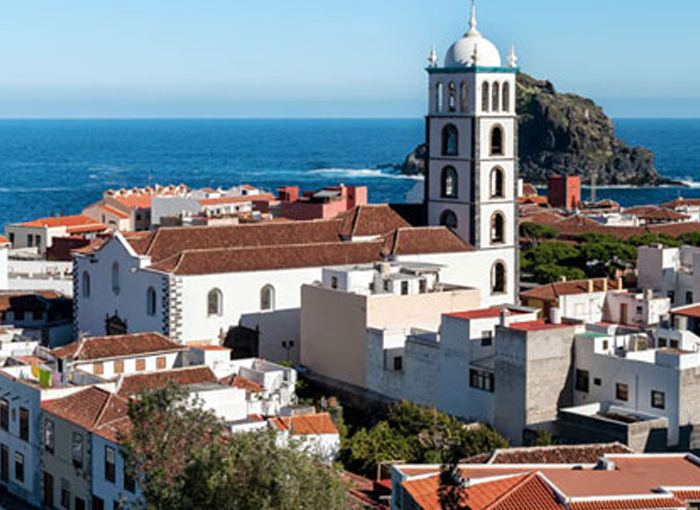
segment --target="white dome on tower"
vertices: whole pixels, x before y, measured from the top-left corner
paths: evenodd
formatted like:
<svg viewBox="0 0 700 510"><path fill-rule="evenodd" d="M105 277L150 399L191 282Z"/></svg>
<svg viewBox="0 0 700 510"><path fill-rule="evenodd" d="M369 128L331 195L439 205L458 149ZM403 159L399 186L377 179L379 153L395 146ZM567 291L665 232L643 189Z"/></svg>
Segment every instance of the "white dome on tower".
<svg viewBox="0 0 700 510"><path fill-rule="evenodd" d="M470 66L475 65L487 67L501 67L501 57L498 48L490 41L482 36L477 29L476 12L474 2L473 4L469 30L465 36L453 44L448 51L445 58L445 66L449 67Z"/></svg>

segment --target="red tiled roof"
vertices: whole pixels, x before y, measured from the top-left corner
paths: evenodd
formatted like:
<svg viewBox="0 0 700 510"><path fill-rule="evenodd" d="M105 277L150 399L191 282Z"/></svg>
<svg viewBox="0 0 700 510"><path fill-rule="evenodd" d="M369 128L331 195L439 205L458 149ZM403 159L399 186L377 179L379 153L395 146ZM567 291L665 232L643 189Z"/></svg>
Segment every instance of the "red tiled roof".
<svg viewBox="0 0 700 510"><path fill-rule="evenodd" d="M539 206L536 213L528 215L524 215L521 219L521 223L537 223L547 225L552 225L562 220L563 219L562 215L554 211L543 211Z"/></svg>
<svg viewBox="0 0 700 510"><path fill-rule="evenodd" d="M700 489L696 489L694 490L673 490L673 495L680 499L687 502L696 502L700 501Z"/></svg>
<svg viewBox="0 0 700 510"><path fill-rule="evenodd" d="M670 310L673 315L696 318L700 318L700 305L694 305L692 306Z"/></svg>
<svg viewBox="0 0 700 510"><path fill-rule="evenodd" d="M0 236L0 244L10 244L10 241L5 237L1 235Z"/></svg>
<svg viewBox="0 0 700 510"><path fill-rule="evenodd" d="M144 194L116 195L110 196L111 199L116 201L127 209L129 210L136 209L150 209L152 205L152 198L157 195L146 193L142 193Z"/></svg>
<svg viewBox="0 0 700 510"><path fill-rule="evenodd" d="M270 194L260 194L258 195L226 196L225 197L201 199L199 201L200 205L205 206L239 203L243 203L259 201L273 201L277 198Z"/></svg>
<svg viewBox="0 0 700 510"><path fill-rule="evenodd" d="M673 208L687 206L700 206L700 199L693 199L679 198L672 201L668 202L662 204L663 207L668 207Z"/></svg>
<svg viewBox="0 0 700 510"><path fill-rule="evenodd" d="M557 324L553 324L547 323L543 320L539 320L535 321L525 322L510 324L508 327L515 330L531 332L551 330L559 329L563 329L573 327L573 325L565 323Z"/></svg>
<svg viewBox="0 0 700 510"><path fill-rule="evenodd" d="M81 215L76 215L72 216L62 216L58 217L42 218L27 222L18 224L17 226L35 228L48 228L65 227L68 233L74 233L106 230L108 228L103 224L95 221L87 216Z"/></svg>
<svg viewBox="0 0 700 510"><path fill-rule="evenodd" d="M95 207L102 210L103 210L108 213L119 217L123 219L128 219L129 217L130 216L126 213L115 208L111 207L107 205L99 205Z"/></svg>
<svg viewBox="0 0 700 510"><path fill-rule="evenodd" d="M569 445L560 445L540 447L523 447L500 449L492 453L466 459L462 463L507 464L596 464L601 457L607 454L628 454L633 452L630 448L620 443L611 443L609 444Z"/></svg>
<svg viewBox="0 0 700 510"><path fill-rule="evenodd" d="M686 502L672 496L668 497L644 498L607 499L595 500L571 501L568 506L570 510L646 510L685 508Z"/></svg>
<svg viewBox="0 0 700 510"><path fill-rule="evenodd" d="M284 417L275 417L270 420L271 424L278 429L288 431L293 435L315 435L338 434L338 430L332 420L329 413L320 413L318 414Z"/></svg>
<svg viewBox="0 0 700 510"><path fill-rule="evenodd" d="M411 227L403 218L387 205L361 205L337 216L342 222L341 235L348 238L352 237L375 236L386 234L397 229Z"/></svg>
<svg viewBox="0 0 700 510"><path fill-rule="evenodd" d="M462 312L445 314L451 317L465 319L478 319L495 318L500 317L503 307L498 307ZM528 313L528 312L510 309L511 308L506 308L506 313L508 316Z"/></svg>
<svg viewBox="0 0 700 510"><path fill-rule="evenodd" d="M79 361L86 361L117 357L174 352L186 350L185 346L180 345L157 333L139 333L135 334L88 338L76 341L68 345L54 349L51 354L57 358L69 358Z"/></svg>
<svg viewBox="0 0 700 510"><path fill-rule="evenodd" d="M219 383L227 386L231 386L242 389L246 390L247 393L261 393L265 391L264 387L242 376L238 375L233 375L219 380Z"/></svg>
<svg viewBox="0 0 700 510"><path fill-rule="evenodd" d="M654 221L666 221L668 222L689 220L688 216L674 211L664 207L654 206L639 206L630 208L623 210L624 214L629 214L637 217L643 220Z"/></svg>
<svg viewBox="0 0 700 510"><path fill-rule="evenodd" d="M463 241L455 234L446 227L412 227L408 228L400 228L385 237L388 244L387 250L390 255L412 255L428 253L449 253L456 252L473 251L475 248Z"/></svg>
<svg viewBox="0 0 700 510"><path fill-rule="evenodd" d="M192 367L181 369L141 374L132 375L124 377L119 388L119 395L135 395L145 390L154 390L170 386L171 385L182 386L205 383L218 383L216 377L209 367Z"/></svg>
<svg viewBox="0 0 700 510"><path fill-rule="evenodd" d="M600 278L591 280L580 280L564 282L557 282L548 284L525 291L520 294L521 298L538 299L552 301L557 300L559 296L566 295L584 294L588 292L588 285L589 281L593 281L593 292L604 292L604 279ZM607 288L610 290L616 289L617 282L609 279Z"/></svg>

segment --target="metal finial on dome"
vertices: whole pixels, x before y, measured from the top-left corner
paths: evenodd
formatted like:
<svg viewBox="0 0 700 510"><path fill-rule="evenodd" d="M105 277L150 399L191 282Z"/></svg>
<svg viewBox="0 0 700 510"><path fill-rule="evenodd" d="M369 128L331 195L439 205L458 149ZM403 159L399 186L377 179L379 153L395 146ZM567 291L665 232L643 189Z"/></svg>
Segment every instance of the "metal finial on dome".
<svg viewBox="0 0 700 510"><path fill-rule="evenodd" d="M435 46L431 47L431 52L428 61L430 63L430 67L437 67L438 59L439 61L437 54Z"/></svg>
<svg viewBox="0 0 700 510"><path fill-rule="evenodd" d="M517 64L518 58L515 51L515 46L513 45L512 44L511 49L508 58L509 67L513 68L517 67Z"/></svg>
<svg viewBox="0 0 700 510"><path fill-rule="evenodd" d="M477 28L476 9L476 1L472 0L471 15L469 26L469 31L467 32L467 36L471 35L476 36L480 35L480 34Z"/></svg>

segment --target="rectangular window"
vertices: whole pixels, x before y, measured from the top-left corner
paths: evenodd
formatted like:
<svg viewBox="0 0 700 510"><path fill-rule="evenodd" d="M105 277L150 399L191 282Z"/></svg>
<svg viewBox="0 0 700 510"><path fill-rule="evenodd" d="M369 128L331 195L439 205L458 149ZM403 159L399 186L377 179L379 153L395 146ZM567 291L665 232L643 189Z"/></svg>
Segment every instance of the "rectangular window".
<svg viewBox="0 0 700 510"><path fill-rule="evenodd" d="M45 506L49 508L53 508L54 504L54 488L53 475L48 472L44 471L43 474L43 502Z"/></svg>
<svg viewBox="0 0 700 510"><path fill-rule="evenodd" d="M49 453L54 453L54 423L50 420L46 419L44 425L44 447Z"/></svg>
<svg viewBox="0 0 700 510"><path fill-rule="evenodd" d="M20 408L20 438L25 441L29 441L29 411L25 408Z"/></svg>
<svg viewBox="0 0 700 510"><path fill-rule="evenodd" d="M34 241L34 236L31 234L30 233L27 237L27 243L28 247L33 247Z"/></svg>
<svg viewBox="0 0 700 510"><path fill-rule="evenodd" d="M609 342L608 340L604 340L603 343L603 350L607 351L609 348Z"/></svg>
<svg viewBox="0 0 700 510"><path fill-rule="evenodd" d="M92 500L92 510L105 510L104 501L102 498L93 495Z"/></svg>
<svg viewBox="0 0 700 510"><path fill-rule="evenodd" d="M629 400L629 387L627 384L617 383L616 386L616 399L618 400L625 401L625 402Z"/></svg>
<svg viewBox="0 0 700 510"><path fill-rule="evenodd" d="M130 475L125 465L123 472L124 489L131 493L136 493L136 485L134 477Z"/></svg>
<svg viewBox="0 0 700 510"><path fill-rule="evenodd" d="M383 287L385 292L390 292L390 282L389 280L385 280L383 283Z"/></svg>
<svg viewBox="0 0 700 510"><path fill-rule="evenodd" d="M589 372L585 370L577 369L576 371L575 390L583 392L589 392Z"/></svg>
<svg viewBox="0 0 700 510"><path fill-rule="evenodd" d="M643 313L643 307L641 306L637 306L636 310L636 314L639 316L641 316Z"/></svg>
<svg viewBox="0 0 700 510"><path fill-rule="evenodd" d="M0 400L0 428L7 431L9 428L9 402L4 398Z"/></svg>
<svg viewBox="0 0 700 510"><path fill-rule="evenodd" d="M693 302L693 292L687 292L686 295L686 304L692 304Z"/></svg>
<svg viewBox="0 0 700 510"><path fill-rule="evenodd" d="M76 497L75 500L75 510L86 510L86 501L81 498Z"/></svg>
<svg viewBox="0 0 700 510"><path fill-rule="evenodd" d="M594 385L597 386L601 386L602 384L602 380L599 378L594 378Z"/></svg>
<svg viewBox="0 0 700 510"><path fill-rule="evenodd" d="M659 338L658 345L659 343L659 348L666 348L668 344L667 345L667 340L664 338Z"/></svg>
<svg viewBox="0 0 700 510"><path fill-rule="evenodd" d="M495 378L494 374L488 372L472 369L470 371L470 386L473 388L492 393L495 391Z"/></svg>
<svg viewBox="0 0 700 510"><path fill-rule="evenodd" d="M675 300L675 292L673 291L669 291L667 295L671 302L671 304L674 304Z"/></svg>
<svg viewBox="0 0 700 510"><path fill-rule="evenodd" d="M104 364L101 362L97 362L93 364L93 371L95 375L103 375L104 373Z"/></svg>
<svg viewBox="0 0 700 510"><path fill-rule="evenodd" d="M653 390L651 393L651 404L653 408L664 410L665 408L665 393L660 391Z"/></svg>
<svg viewBox="0 0 700 510"><path fill-rule="evenodd" d="M484 331L482 332L481 345L483 347L487 347L492 345L493 343L493 332L491 331Z"/></svg>
<svg viewBox="0 0 700 510"><path fill-rule="evenodd" d="M165 369L166 367L166 357L158 357L156 360L157 369Z"/></svg>
<svg viewBox="0 0 700 510"><path fill-rule="evenodd" d="M114 362L114 371L117 375L124 372L124 362L123 360L119 360Z"/></svg>
<svg viewBox="0 0 700 510"><path fill-rule="evenodd" d="M393 370L396 371L402 371L403 369L403 357L395 357L393 360Z"/></svg>
<svg viewBox="0 0 700 510"><path fill-rule="evenodd" d="M146 363L145 359L137 359L136 362L136 371L144 371L146 367Z"/></svg>
<svg viewBox="0 0 700 510"><path fill-rule="evenodd" d="M0 447L0 479L4 482L9 482L9 474L10 470L9 465L9 449L7 445L3 444Z"/></svg>
<svg viewBox="0 0 700 510"><path fill-rule="evenodd" d="M114 483L116 479L116 453L114 448L107 446L105 448L105 479L110 482Z"/></svg>
<svg viewBox="0 0 700 510"><path fill-rule="evenodd" d="M679 347L679 341L677 340L672 340L674 339L670 340L670 347L673 349L678 349Z"/></svg>
<svg viewBox="0 0 700 510"><path fill-rule="evenodd" d="M338 278L334 276L332 277L331 278L331 288L333 289L337 289L338 287Z"/></svg>
<svg viewBox="0 0 700 510"><path fill-rule="evenodd" d="M72 456L73 466L78 469L82 469L83 465L83 438L82 433L74 432L72 436Z"/></svg>
<svg viewBox="0 0 700 510"><path fill-rule="evenodd" d="M70 490L70 485L69 480L61 479L61 497L60 499L61 507L68 509L70 509L70 503L71 499Z"/></svg>
<svg viewBox="0 0 700 510"><path fill-rule="evenodd" d="M15 462L15 479L20 482L24 482L24 455L16 451L14 458Z"/></svg>
<svg viewBox="0 0 700 510"><path fill-rule="evenodd" d="M36 246L37 248L41 248L41 238L38 234L36 237Z"/></svg>
<svg viewBox="0 0 700 510"><path fill-rule="evenodd" d="M419 282L419 292L422 293L426 293L427 291L427 280L423 279L422 278Z"/></svg>
<svg viewBox="0 0 700 510"><path fill-rule="evenodd" d="M401 284L401 294L404 295L408 295L409 291L409 282L407 281L402 281Z"/></svg>
<svg viewBox="0 0 700 510"><path fill-rule="evenodd" d="M9 235L9 239L10 243L14 245L15 234L14 233L10 233Z"/></svg>

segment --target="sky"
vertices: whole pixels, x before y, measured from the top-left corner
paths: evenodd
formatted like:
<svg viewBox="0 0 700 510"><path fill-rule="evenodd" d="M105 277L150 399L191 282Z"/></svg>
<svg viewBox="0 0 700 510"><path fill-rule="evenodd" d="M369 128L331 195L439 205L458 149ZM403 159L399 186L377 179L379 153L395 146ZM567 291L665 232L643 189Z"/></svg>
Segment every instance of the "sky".
<svg viewBox="0 0 700 510"><path fill-rule="evenodd" d="M427 77L424 70L431 45L436 45L440 57L466 31L470 6L465 0L0 0L0 117L78 118L99 117L420 117L425 111ZM599 101L615 117L700 117L700 67L695 65L700 41L700 0L477 0L480 32L498 45L504 57L514 43L524 72L553 81L558 90L575 92Z"/></svg>

